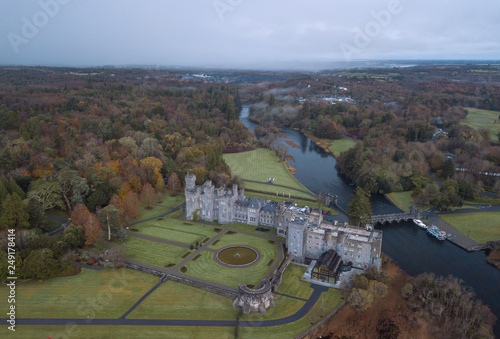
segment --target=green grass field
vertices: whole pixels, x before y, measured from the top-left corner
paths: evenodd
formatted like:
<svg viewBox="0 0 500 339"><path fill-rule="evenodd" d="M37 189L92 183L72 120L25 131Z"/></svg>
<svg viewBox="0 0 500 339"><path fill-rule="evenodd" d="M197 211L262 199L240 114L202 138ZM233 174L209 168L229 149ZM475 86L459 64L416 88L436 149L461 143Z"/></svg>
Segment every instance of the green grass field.
<svg viewBox="0 0 500 339"><path fill-rule="evenodd" d="M485 110L474 108L466 108L468 112L466 119L461 122L461 124L469 126L477 130L482 129L488 129L491 133L491 139L495 142L499 142L498 134L500 131L500 122L499 115L500 117L500 112L494 111Z"/></svg>
<svg viewBox="0 0 500 339"><path fill-rule="evenodd" d="M226 246L233 245L247 245L258 249L262 255L261 261L249 267L243 268L230 268L224 267L216 263L213 258L214 253L210 252L200 252L201 256L196 260L192 260L185 264L187 271L185 274L225 285L231 287L237 288L240 283L257 285L271 268L268 264L272 258L276 261L277 253L277 244L270 244L268 240L263 238L251 236L240 233L230 235L226 234L222 236L217 244L209 246L209 248L219 249Z"/></svg>
<svg viewBox="0 0 500 339"><path fill-rule="evenodd" d="M330 146L329 149L333 153L335 157L337 157L343 152L349 149L355 145L356 143L355 141L349 138L342 138L344 139L334 140L332 141Z"/></svg>
<svg viewBox="0 0 500 339"><path fill-rule="evenodd" d="M127 269L106 269L99 271L83 269L81 273L73 276L55 278L42 281L31 281L26 283L18 284L16 288L16 317L21 318L86 318L88 314L97 318L118 318L137 302L145 293L158 283L158 277ZM3 284L0 290L0 300L7 300L8 289Z"/></svg>
<svg viewBox="0 0 500 339"><path fill-rule="evenodd" d="M280 197L286 200L290 200L289 196L295 196L301 198L311 199L315 200L316 197L302 192L294 189L292 189L257 183L245 182L244 184L246 189L248 189L263 192L267 192L277 198ZM277 191L279 195L276 196Z"/></svg>
<svg viewBox="0 0 500 339"><path fill-rule="evenodd" d="M268 182L268 178L274 178L278 179L273 183L307 191L309 190L298 182L272 151L265 149L257 149L252 151L232 154L223 154L224 161L229 165L233 174L239 175L242 179L264 182ZM248 182L244 184L246 188L271 192L275 193L275 189L265 185L255 185ZM278 190L284 191L283 187ZM290 193L295 192L291 189Z"/></svg>
<svg viewBox="0 0 500 339"><path fill-rule="evenodd" d="M206 238L211 238L217 234L217 233L213 231L214 227L201 224L168 218L163 218L163 220L154 220L135 225L134 226L139 232L141 234L186 244L193 244L197 241L201 242Z"/></svg>
<svg viewBox="0 0 500 339"><path fill-rule="evenodd" d="M167 281L156 290L133 311L127 318L132 319L199 319L222 320L231 320L236 319L237 311L232 305L232 300L203 290L171 281Z"/></svg>
<svg viewBox="0 0 500 339"><path fill-rule="evenodd" d="M169 264L178 264L182 259L181 257L188 252L188 249L180 247L147 240L137 238L129 236L123 245L127 247L127 251L126 254L128 258L159 267L164 267Z"/></svg>
<svg viewBox="0 0 500 339"><path fill-rule="evenodd" d="M184 202L185 202L185 195L180 193L175 193L175 196L171 196L172 192L167 192L159 196L159 201L157 205L152 206L152 209L147 209L143 206L141 206L141 214L134 221L138 221L151 218L159 215L163 213L168 212L171 207L175 207Z"/></svg>
<svg viewBox="0 0 500 339"><path fill-rule="evenodd" d="M81 338L104 339L143 338L172 338L181 339L204 338L233 339L235 330L233 327L193 327L171 326L94 326L90 325L82 326L73 326L69 325L65 326L25 326L16 325L16 332L9 334L9 338L31 339L48 338Z"/></svg>
<svg viewBox="0 0 500 339"><path fill-rule="evenodd" d="M448 215L441 214L439 217L465 235L480 243L484 244L489 241L500 239L500 212L480 212L476 213L472 213Z"/></svg>
<svg viewBox="0 0 500 339"><path fill-rule="evenodd" d="M413 197L412 199L411 195L414 191L407 191L403 192L394 192L387 194L388 198L398 207L403 210L407 212L409 211L409 206L414 204Z"/></svg>
<svg viewBox="0 0 500 339"><path fill-rule="evenodd" d="M312 288L310 288L310 283L306 282L300 280L304 274L307 268L305 267L293 264L290 264L283 274L283 281L278 290L279 293L281 293L297 297L299 298L308 299L312 293Z"/></svg>

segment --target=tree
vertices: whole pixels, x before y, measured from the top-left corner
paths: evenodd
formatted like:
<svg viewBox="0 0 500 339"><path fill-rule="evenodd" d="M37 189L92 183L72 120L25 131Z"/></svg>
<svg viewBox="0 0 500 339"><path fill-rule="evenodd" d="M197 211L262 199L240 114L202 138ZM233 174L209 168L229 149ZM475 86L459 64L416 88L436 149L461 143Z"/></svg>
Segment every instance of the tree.
<svg viewBox="0 0 500 339"><path fill-rule="evenodd" d="M27 211L26 212L26 207L22 199L15 193L8 195L2 205L3 211L2 215L0 219L0 228L29 228L29 215Z"/></svg>
<svg viewBox="0 0 500 339"><path fill-rule="evenodd" d="M371 209L371 205L369 200L369 196L361 187L357 187L353 198L348 207L348 213L349 223L353 225L360 226L365 225L371 222L371 218L372 214Z"/></svg>
<svg viewBox="0 0 500 339"><path fill-rule="evenodd" d="M373 295L369 292L365 290L361 289L354 288L349 296L347 300L350 305L354 308L358 310L363 311L370 307L373 301Z"/></svg>
<svg viewBox="0 0 500 339"><path fill-rule="evenodd" d="M122 199L116 194L114 194L111 198L109 202L109 205L115 206L121 213L120 214L120 220L123 222L125 218L124 210L125 212L125 210Z"/></svg>
<svg viewBox="0 0 500 339"><path fill-rule="evenodd" d="M132 192L128 192L123 198L123 206L125 215L129 220L127 221L130 221L136 218L140 213L140 202L138 197L136 193Z"/></svg>
<svg viewBox="0 0 500 339"><path fill-rule="evenodd" d="M59 271L59 266L57 262L54 258L53 251L47 248L40 248L42 249L33 250L26 258L21 269L21 277L25 278L40 279L44 279L58 275Z"/></svg>
<svg viewBox="0 0 500 339"><path fill-rule="evenodd" d="M78 248L82 247L84 245L85 241L85 231L83 227L79 225L77 226L72 225L66 228L63 235L63 240L62 240L64 247L71 249Z"/></svg>
<svg viewBox="0 0 500 339"><path fill-rule="evenodd" d="M72 224L76 226L81 226L84 228L85 238L85 245L90 246L94 244L98 239L101 232L101 227L100 223L95 214L91 213L86 207L85 205L80 204L76 206L71 214Z"/></svg>
<svg viewBox="0 0 500 339"><path fill-rule="evenodd" d="M157 201L157 196L154 188L148 183L146 183L143 187L141 191L140 197L140 201L149 209L151 208L151 205L156 203Z"/></svg>
<svg viewBox="0 0 500 339"><path fill-rule="evenodd" d="M41 204L38 202L34 200L29 200L27 205L30 207L27 210L27 211L29 215L29 220L30 228L34 228L39 229L43 231L47 231L47 229L48 223L45 214L45 212L42 208Z"/></svg>
<svg viewBox="0 0 500 339"><path fill-rule="evenodd" d="M98 240L101 233L101 225L96 215L92 213L90 213L89 218L84 226L85 232L85 244L86 246L90 246L92 245Z"/></svg>
<svg viewBox="0 0 500 339"><path fill-rule="evenodd" d="M176 173L174 172L169 176L168 181L168 183L167 188L174 191L180 191L181 187L181 184L179 179Z"/></svg>
<svg viewBox="0 0 500 339"><path fill-rule="evenodd" d="M60 172L57 176L57 181L60 185L60 193L66 204L68 211L70 211L74 205L83 203L85 198L89 192L89 187L86 179L81 177L77 171L73 170L67 170Z"/></svg>
<svg viewBox="0 0 500 339"><path fill-rule="evenodd" d="M118 236L118 232L122 229L122 225L120 220L120 216L121 212L116 207L112 205L108 205L102 209L97 213L97 217L99 221L103 226L107 227L108 233L108 240L109 242L113 236Z"/></svg>
<svg viewBox="0 0 500 339"><path fill-rule="evenodd" d="M455 173L455 168L452 160L450 159L448 159L444 162L441 174L441 178L446 179L452 178Z"/></svg>
<svg viewBox="0 0 500 339"><path fill-rule="evenodd" d="M27 195L28 198L36 201L40 203L44 211L57 207L64 208L64 204L60 194L61 188L59 182L50 182L40 179L31 183L30 190Z"/></svg>

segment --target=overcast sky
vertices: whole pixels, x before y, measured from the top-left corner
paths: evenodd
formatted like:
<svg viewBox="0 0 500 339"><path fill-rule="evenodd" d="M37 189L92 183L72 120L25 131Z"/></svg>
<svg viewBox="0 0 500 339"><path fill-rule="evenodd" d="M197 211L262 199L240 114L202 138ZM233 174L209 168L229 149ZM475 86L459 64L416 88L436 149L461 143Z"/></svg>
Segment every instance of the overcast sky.
<svg viewBox="0 0 500 339"><path fill-rule="evenodd" d="M143 65L219 66L242 67L262 64L304 62L347 61L361 59L500 59L500 0L494 0L308 0L113 0L0 0L0 64L93 66L138 64Z"/></svg>

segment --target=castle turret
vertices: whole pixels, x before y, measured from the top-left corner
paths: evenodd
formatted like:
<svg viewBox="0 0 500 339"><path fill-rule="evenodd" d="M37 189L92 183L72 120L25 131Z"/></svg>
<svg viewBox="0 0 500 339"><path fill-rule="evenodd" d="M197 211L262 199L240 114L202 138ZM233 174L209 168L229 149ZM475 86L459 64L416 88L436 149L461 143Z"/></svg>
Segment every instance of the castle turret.
<svg viewBox="0 0 500 339"><path fill-rule="evenodd" d="M190 190L190 191L195 189L196 176L193 174L187 174L185 178L186 184L186 190Z"/></svg>

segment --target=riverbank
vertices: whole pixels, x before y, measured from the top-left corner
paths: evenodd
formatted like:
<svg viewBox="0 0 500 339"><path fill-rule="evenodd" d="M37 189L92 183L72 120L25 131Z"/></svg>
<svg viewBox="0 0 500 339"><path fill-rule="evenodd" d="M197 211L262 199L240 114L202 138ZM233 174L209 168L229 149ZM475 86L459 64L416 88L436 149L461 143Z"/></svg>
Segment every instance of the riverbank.
<svg viewBox="0 0 500 339"><path fill-rule="evenodd" d="M326 152L337 158L342 152L346 151L355 145L356 141L352 139L345 137L341 139L336 140L324 139L316 137L309 132L305 133L304 134Z"/></svg>
<svg viewBox="0 0 500 339"><path fill-rule="evenodd" d="M401 294L401 290L411 277L411 276L401 271L399 267L389 261L384 263L383 269L388 278L387 284L389 293L385 298L376 300L372 306L365 311L360 312L355 310L348 304L344 306L318 334L318 337L329 338L375 338L379 337L382 323L393 324L392 329L396 328L400 331L398 338L437 338L428 332L431 327L429 321L417 317L415 313L408 308L406 301Z"/></svg>

